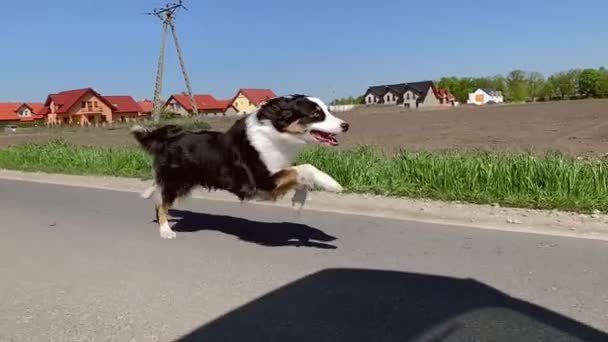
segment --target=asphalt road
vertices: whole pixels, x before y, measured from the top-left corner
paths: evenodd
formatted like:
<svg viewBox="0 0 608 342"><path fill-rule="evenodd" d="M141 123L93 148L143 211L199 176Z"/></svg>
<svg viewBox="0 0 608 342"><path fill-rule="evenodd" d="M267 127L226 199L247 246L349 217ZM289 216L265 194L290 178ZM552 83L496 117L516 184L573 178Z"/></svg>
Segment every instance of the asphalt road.
<svg viewBox="0 0 608 342"><path fill-rule="evenodd" d="M456 341L608 340L608 303L608 242L454 227L367 217L305 211L299 214L292 210L246 204L191 200L171 212L178 235L176 240L160 240L151 204L132 193L0 180L0 341L242 341L394 341L427 340Z"/></svg>

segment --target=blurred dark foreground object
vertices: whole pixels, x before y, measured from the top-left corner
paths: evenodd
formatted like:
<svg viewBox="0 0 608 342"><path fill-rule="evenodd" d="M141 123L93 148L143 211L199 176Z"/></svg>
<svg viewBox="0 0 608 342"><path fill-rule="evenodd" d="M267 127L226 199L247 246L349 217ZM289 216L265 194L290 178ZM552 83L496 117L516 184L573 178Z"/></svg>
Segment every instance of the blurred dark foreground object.
<svg viewBox="0 0 608 342"><path fill-rule="evenodd" d="M233 311L203 326L178 340L182 342L189 341L279 342L364 341L551 341L608 341L608 335L564 316L527 302L512 297L474 280L389 271L346 269L329 269L308 276L276 290Z"/></svg>

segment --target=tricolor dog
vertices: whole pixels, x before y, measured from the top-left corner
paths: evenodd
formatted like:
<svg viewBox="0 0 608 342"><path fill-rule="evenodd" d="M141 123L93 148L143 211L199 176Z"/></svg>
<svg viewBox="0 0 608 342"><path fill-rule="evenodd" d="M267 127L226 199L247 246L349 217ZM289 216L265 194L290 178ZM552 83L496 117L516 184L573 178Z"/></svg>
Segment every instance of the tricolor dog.
<svg viewBox="0 0 608 342"><path fill-rule="evenodd" d="M141 196L148 199L155 191L159 196L156 205L156 212L161 238L171 239L177 236L168 223L168 211L177 200L188 195L192 189L199 186L211 190L225 190L235 195L242 201L254 200L275 201L291 190L295 191L293 201L303 205L309 188L316 187L332 192L342 192L342 187L332 177L309 164L293 165L299 153L306 144L337 145L337 135L349 130L349 124L333 115L324 102L317 98L303 95L292 95L273 98L262 104L257 111L237 120L232 127L225 132L209 131L190 131L176 125L166 125L153 130L139 126L132 127L131 132L142 148L152 156L155 177L153 186L147 189Z"/></svg>

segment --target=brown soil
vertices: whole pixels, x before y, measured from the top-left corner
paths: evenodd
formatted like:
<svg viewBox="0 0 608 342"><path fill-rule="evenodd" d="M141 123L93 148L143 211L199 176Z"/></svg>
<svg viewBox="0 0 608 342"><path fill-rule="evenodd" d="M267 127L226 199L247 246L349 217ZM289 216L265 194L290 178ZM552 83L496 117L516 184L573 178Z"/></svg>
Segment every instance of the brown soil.
<svg viewBox="0 0 608 342"><path fill-rule="evenodd" d="M551 149L578 155L603 155L608 152L608 100L586 100L512 105L492 105L481 107L464 106L439 110L414 111L392 107L363 107L347 112L335 113L351 123L351 130L341 138L341 147L348 147L354 144L373 144L382 146L386 151L393 151L401 147L412 148L439 149L530 150L541 152ZM131 145L135 143L125 128L111 130L103 129L84 129L72 131L33 130L23 129L21 133L9 135L0 132L0 147L27 142L42 142L54 137L61 136L73 143L112 146ZM234 119L220 118L209 118L208 121L214 129L225 130Z"/></svg>

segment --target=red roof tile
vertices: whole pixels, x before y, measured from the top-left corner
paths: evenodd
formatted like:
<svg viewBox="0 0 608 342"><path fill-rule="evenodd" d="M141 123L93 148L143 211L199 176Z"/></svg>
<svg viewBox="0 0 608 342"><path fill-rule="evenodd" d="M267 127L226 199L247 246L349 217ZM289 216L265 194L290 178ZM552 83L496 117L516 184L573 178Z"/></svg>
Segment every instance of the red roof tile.
<svg viewBox="0 0 608 342"><path fill-rule="evenodd" d="M256 106L257 106L264 101L277 96L271 89L262 89L246 88L241 88L237 94L238 97L238 93L242 93L246 97Z"/></svg>
<svg viewBox="0 0 608 342"><path fill-rule="evenodd" d="M153 108L154 102L151 100L144 99L146 100L139 101L138 104L141 108L143 113L151 113L153 110Z"/></svg>
<svg viewBox="0 0 608 342"><path fill-rule="evenodd" d="M42 116L38 114L42 105L41 103L14 102L7 102L5 103L0 103L0 121L31 121L39 119L42 119ZM18 109L25 105L30 108L33 114L32 116L26 117L22 117L18 115Z"/></svg>
<svg viewBox="0 0 608 342"><path fill-rule="evenodd" d="M31 109L33 113L38 114L44 107L44 103L38 102L26 102L25 104Z"/></svg>
<svg viewBox="0 0 608 342"><path fill-rule="evenodd" d="M113 112L118 113L138 113L142 112L142 109L136 101L130 96L104 96L112 105Z"/></svg>
<svg viewBox="0 0 608 342"><path fill-rule="evenodd" d="M0 120L2 121L6 121L19 120L19 116L18 116L16 111L18 108L22 103L9 102L7 103L0 103Z"/></svg>
<svg viewBox="0 0 608 342"><path fill-rule="evenodd" d="M218 104L219 104L221 109L224 110L225 110L231 105L232 101L232 99L220 99L222 100L217 100Z"/></svg>
<svg viewBox="0 0 608 342"><path fill-rule="evenodd" d="M206 110L223 109L222 104L217 101L212 95L204 94L194 94L193 96L198 110L202 110L200 109ZM166 101L168 102L172 98L176 100L182 107L188 111L192 109L190 102L189 96L185 94L174 94Z"/></svg>

